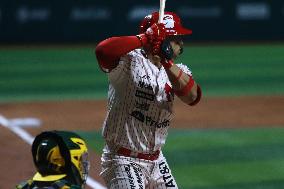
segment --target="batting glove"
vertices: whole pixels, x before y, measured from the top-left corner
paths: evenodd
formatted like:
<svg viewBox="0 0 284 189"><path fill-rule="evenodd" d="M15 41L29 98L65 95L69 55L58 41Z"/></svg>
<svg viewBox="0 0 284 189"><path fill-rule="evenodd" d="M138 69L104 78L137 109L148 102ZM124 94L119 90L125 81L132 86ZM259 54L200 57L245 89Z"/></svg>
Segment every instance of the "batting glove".
<svg viewBox="0 0 284 189"><path fill-rule="evenodd" d="M151 27L146 30L145 34L149 42L152 47L152 54L154 55L158 55L160 53L160 49L162 42L166 37L166 32L164 24L160 23L156 23L151 26Z"/></svg>

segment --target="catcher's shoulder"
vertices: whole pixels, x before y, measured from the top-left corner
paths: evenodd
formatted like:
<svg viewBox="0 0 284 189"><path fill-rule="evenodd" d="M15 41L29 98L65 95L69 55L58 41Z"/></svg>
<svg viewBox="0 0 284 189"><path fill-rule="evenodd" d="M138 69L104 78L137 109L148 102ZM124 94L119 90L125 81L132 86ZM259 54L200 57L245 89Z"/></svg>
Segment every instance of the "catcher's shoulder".
<svg viewBox="0 0 284 189"><path fill-rule="evenodd" d="M16 185L15 189L30 189L30 187L33 181L31 180L33 179L29 179L29 180L24 181L19 184Z"/></svg>

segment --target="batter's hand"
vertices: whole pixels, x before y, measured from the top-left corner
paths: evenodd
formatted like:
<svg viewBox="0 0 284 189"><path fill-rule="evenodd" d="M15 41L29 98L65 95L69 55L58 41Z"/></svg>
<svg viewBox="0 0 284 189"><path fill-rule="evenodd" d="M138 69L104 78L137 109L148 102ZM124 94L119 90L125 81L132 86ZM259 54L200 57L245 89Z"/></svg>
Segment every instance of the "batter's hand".
<svg viewBox="0 0 284 189"><path fill-rule="evenodd" d="M160 47L162 43L162 42L166 37L166 32L165 27L163 23L156 23L151 26L151 27L147 29L145 33L150 45L152 46L152 54L154 55L158 55L160 52Z"/></svg>

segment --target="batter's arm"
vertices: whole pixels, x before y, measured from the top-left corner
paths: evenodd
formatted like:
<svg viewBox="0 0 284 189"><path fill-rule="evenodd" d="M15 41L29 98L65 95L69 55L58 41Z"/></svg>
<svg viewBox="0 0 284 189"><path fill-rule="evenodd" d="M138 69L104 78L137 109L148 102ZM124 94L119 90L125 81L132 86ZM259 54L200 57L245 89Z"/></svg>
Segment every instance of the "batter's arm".
<svg viewBox="0 0 284 189"><path fill-rule="evenodd" d="M113 69L118 65L120 57L137 48L140 48L142 45L141 39L136 36L122 36L120 37L115 37L109 38L103 41L98 44L95 50L96 57L100 66L103 70L107 70L111 71Z"/></svg>
<svg viewBox="0 0 284 189"><path fill-rule="evenodd" d="M151 27L146 30L146 32L135 36L128 36L114 37L107 39L103 41L98 44L95 50L95 52L98 62L100 66L104 71L106 70L110 71L116 67L118 65L120 57L135 49L142 47L150 47L148 46L157 44L156 45L160 46L160 43L164 40L165 36L165 32L164 25L162 24L153 24Z"/></svg>
<svg viewBox="0 0 284 189"><path fill-rule="evenodd" d="M169 69L165 69L167 73L169 79L172 85L172 88L175 94L184 102L192 106L197 104L200 101L202 94L200 86L196 83L192 77L181 70L177 65L172 63L172 65Z"/></svg>

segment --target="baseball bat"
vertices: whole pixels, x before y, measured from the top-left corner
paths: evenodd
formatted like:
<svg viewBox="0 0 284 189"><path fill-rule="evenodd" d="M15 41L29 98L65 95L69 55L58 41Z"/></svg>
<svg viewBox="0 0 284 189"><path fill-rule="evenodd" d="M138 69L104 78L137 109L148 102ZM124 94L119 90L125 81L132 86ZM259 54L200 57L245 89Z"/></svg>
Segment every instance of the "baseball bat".
<svg viewBox="0 0 284 189"><path fill-rule="evenodd" d="M166 0L160 0L160 5L159 14L159 18L158 23L162 23L164 15L165 5Z"/></svg>

